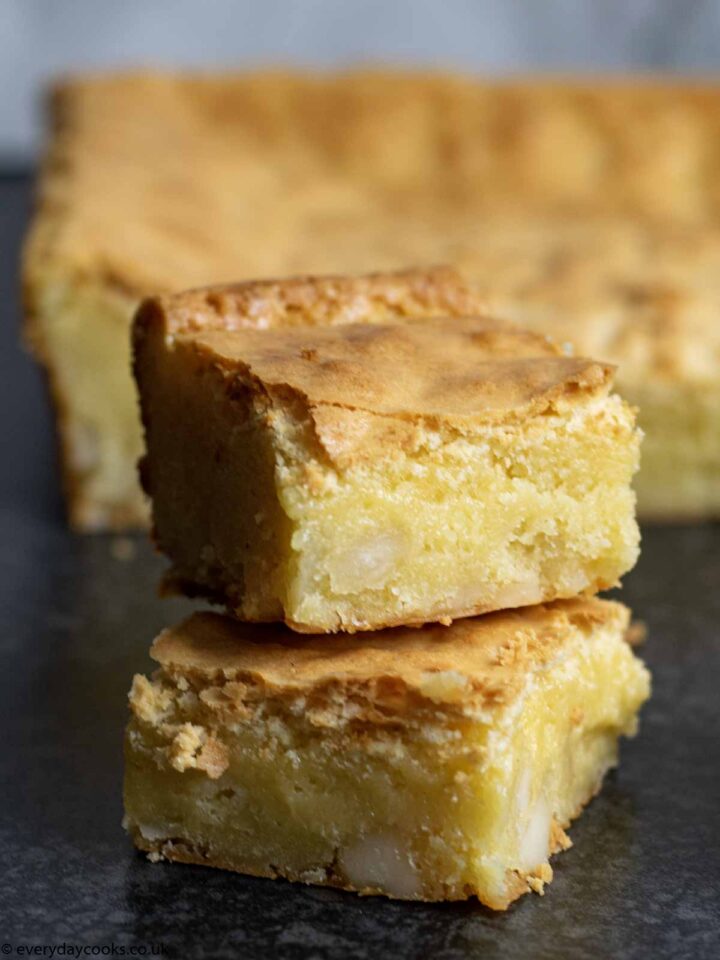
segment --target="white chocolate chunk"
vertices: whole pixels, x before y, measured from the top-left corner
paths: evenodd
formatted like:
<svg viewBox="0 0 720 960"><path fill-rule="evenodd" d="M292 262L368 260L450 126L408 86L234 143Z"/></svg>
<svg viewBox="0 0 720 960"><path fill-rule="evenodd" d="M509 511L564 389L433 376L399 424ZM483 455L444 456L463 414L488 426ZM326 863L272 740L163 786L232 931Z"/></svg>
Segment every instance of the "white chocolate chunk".
<svg viewBox="0 0 720 960"><path fill-rule="evenodd" d="M405 546L403 537L397 532L383 531L357 542L353 546L334 555L328 561L328 569L333 588L338 593L349 593L362 588L369 589L379 589L386 585L403 554Z"/></svg>
<svg viewBox="0 0 720 960"><path fill-rule="evenodd" d="M527 823L521 838L519 853L519 867L523 870L532 870L548 860L552 814L550 807L544 795L540 795L530 811Z"/></svg>
<svg viewBox="0 0 720 960"><path fill-rule="evenodd" d="M390 833L383 833L364 837L350 847L340 851L339 858L339 866L352 886L360 890L367 889L380 890L396 897L408 899L422 895L416 869L410 852L397 837Z"/></svg>
<svg viewBox="0 0 720 960"><path fill-rule="evenodd" d="M158 824L152 824L146 821L137 824L140 833L144 839L151 842L165 840L168 835L168 827L167 822L158 821Z"/></svg>
<svg viewBox="0 0 720 960"><path fill-rule="evenodd" d="M543 591L538 576L533 574L515 582L509 583L498 589L493 595L492 603L494 608L501 609L532 605L541 601L543 597Z"/></svg>
<svg viewBox="0 0 720 960"><path fill-rule="evenodd" d="M421 690L423 695L436 702L460 702L467 694L470 685L467 677L454 670L445 670L432 673L428 673L422 681Z"/></svg>

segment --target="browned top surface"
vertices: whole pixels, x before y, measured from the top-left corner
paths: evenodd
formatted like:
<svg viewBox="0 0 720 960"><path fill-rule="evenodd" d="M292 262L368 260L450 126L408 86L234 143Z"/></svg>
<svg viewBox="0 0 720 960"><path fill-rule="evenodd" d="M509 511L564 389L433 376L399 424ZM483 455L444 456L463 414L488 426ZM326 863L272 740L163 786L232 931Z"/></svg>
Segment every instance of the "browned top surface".
<svg viewBox="0 0 720 960"><path fill-rule="evenodd" d="M583 598L454 621L453 625L387 629L357 638L344 635L300 636L279 625L263 626L248 624L214 613L196 613L178 626L161 632L150 653L169 675L190 678L196 688L220 680L236 682L235 691L241 699L250 685L268 696L333 693L351 696L355 693L383 701L414 693L431 699L468 702L510 697L524 682L529 672L548 664L560 656L579 630L587 637L600 625L612 625L619 634L627 628L629 611L620 604L595 598Z"/></svg>
<svg viewBox="0 0 720 960"><path fill-rule="evenodd" d="M336 418L339 433L348 429L344 411L359 411L384 416L470 423L501 422L538 414L562 397L570 401L609 388L612 368L590 360L566 356L561 348L540 334L526 332L500 321L463 314L482 305L451 269L437 268L357 277L319 277L244 283L150 299L142 305L135 322L136 349L141 352L148 330L163 334L153 341L163 350L181 346L258 392L298 400L328 429Z"/></svg>
<svg viewBox="0 0 720 960"><path fill-rule="evenodd" d="M501 422L521 419L545 411L559 398L575 400L607 388L611 380L612 368L587 359L567 357L543 336L514 329L497 321L481 318L443 318L403 324L354 324L331 327L301 327L275 331L239 330L209 330L191 338L195 350L239 375L256 390L296 397L309 407L341 408L403 418L471 423Z"/></svg>

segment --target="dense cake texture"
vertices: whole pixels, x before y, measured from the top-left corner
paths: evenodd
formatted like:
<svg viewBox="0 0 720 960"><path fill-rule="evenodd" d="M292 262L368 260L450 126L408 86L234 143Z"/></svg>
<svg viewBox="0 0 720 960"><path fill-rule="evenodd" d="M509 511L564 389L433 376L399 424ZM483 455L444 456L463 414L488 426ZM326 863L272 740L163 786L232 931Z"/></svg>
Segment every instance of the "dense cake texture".
<svg viewBox="0 0 720 960"><path fill-rule="evenodd" d="M360 639L345 637L300 638L281 627L250 626L215 614L201 613L160 635L150 651L161 667L151 680L136 675L130 697L132 717L126 736L125 823L137 846L154 860L169 859L407 899L459 899L475 896L496 910L531 890L541 893L552 877L549 856L571 845L564 829L600 787L605 772L616 764L618 736L635 734L637 711L649 694L649 674L624 639L629 612L619 604L589 598L459 621L451 626L388 630Z"/></svg>
<svg viewBox="0 0 720 960"><path fill-rule="evenodd" d="M406 287L419 284L417 273L354 279L330 278L243 285L149 300L140 308L135 325L135 363L147 444L142 477L152 500L156 541L173 563L170 582L181 589L224 601L240 619L281 620L303 632L371 630L390 625L441 620L596 591L613 585L635 562L639 548L631 479L637 467L639 438L632 411L610 390L612 371L606 364L568 356L546 338L482 317L413 318ZM275 316L276 329L258 329L263 312ZM284 290L279 313L267 302ZM296 305L296 290L303 290L303 311ZM382 291L382 298L367 297L368 289Z"/></svg>
<svg viewBox="0 0 720 960"><path fill-rule="evenodd" d="M126 74L71 80L57 87L52 106L52 136L40 183L37 215L27 244L24 273L30 339L48 371L57 410L70 517L85 530L144 523L146 512L133 469L142 443L128 361L127 327L141 297L243 277L388 269L439 262L457 263L509 315L557 337L568 334L578 353L619 364L619 392L638 406L647 435L646 467L639 479L640 512L647 517L701 518L720 514L720 230L714 159L717 153L720 88L699 82L512 80L489 82L460 76L362 71L344 74L260 73L241 75Z"/></svg>

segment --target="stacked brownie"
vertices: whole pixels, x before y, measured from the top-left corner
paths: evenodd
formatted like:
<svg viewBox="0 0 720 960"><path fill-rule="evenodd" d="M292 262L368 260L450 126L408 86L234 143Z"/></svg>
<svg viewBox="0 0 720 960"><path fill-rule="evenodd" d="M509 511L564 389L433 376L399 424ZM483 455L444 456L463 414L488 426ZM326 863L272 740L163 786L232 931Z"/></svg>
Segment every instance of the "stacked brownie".
<svg viewBox="0 0 720 960"><path fill-rule="evenodd" d="M456 899L474 895L497 910L551 880L550 855L570 844L565 828L600 787L604 773L617 762L617 738L635 733L637 712L649 691L649 675L626 641L630 614L622 604L596 599L637 561L639 539L631 481L638 464L639 436L632 409L611 391L613 367L571 354L545 337L493 320L453 271L440 269L358 277L327 277L244 283L146 300L134 318L134 362L147 448L140 473L152 504L155 541L172 562L164 587L221 603L227 614L201 612L157 637L151 652L161 667L151 680L136 676L131 694L133 716L127 733L126 823L137 845L151 856L410 899Z"/></svg>

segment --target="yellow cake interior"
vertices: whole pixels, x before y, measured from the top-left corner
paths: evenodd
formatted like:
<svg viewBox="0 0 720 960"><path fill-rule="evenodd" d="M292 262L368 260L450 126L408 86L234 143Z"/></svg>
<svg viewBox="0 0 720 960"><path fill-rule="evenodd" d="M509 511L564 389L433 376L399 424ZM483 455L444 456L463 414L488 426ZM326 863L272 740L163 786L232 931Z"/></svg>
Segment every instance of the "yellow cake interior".
<svg viewBox="0 0 720 960"><path fill-rule="evenodd" d="M130 346L129 325L136 302L131 296L102 284L74 284L60 281L45 284L33 338L40 354L47 359L51 389L58 406L58 437L62 452L63 475L72 525L87 530L146 526L149 510L137 480L136 464L142 449L137 403L130 368Z"/></svg>
<svg viewBox="0 0 720 960"><path fill-rule="evenodd" d="M419 451L341 470L325 468L312 461L313 482L307 483L308 466L281 448L275 475L277 496L290 525L290 555L286 562L286 592L282 600L287 619L301 629L308 623L315 629L364 629L371 623L443 618L477 611L521 606L609 587L635 562L639 548L631 480L638 464L638 444L632 416L618 397L602 397L518 427L491 427L474 435L449 439L429 430Z"/></svg>
<svg viewBox="0 0 720 960"><path fill-rule="evenodd" d="M631 383L624 392L626 397L640 408L644 435L642 454L642 469L634 482L643 517L649 520L694 521L717 514L720 482L720 389L716 383L693 384L659 383Z"/></svg>
<svg viewBox="0 0 720 960"><path fill-rule="evenodd" d="M152 681L136 677L132 698L134 717L127 733L125 797L127 824L139 846L159 857L205 863L249 873L344 886L361 891L413 899L456 899L474 895L499 910L530 887L539 891L552 876L549 854L570 844L563 830L599 788L605 771L617 762L617 738L635 733L637 710L648 694L648 673L626 644L616 619L589 629L578 625L543 669L528 669L511 697L470 704L468 679L462 669L428 672L413 703L401 716L353 719L360 712L351 697L335 710L312 709L311 695L279 700L268 683L265 697L240 709L232 706L238 683L207 682L163 672Z"/></svg>

